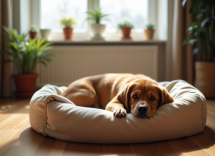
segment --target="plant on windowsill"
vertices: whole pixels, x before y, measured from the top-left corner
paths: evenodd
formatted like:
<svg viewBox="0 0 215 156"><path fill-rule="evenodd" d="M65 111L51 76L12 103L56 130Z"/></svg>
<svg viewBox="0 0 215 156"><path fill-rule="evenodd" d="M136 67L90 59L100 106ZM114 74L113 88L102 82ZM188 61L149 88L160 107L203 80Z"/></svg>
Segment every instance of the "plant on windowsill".
<svg viewBox="0 0 215 156"><path fill-rule="evenodd" d="M195 80L194 84L206 97L207 98L215 98L215 94L214 90L215 86L215 62L213 62L213 60L215 56L215 1L213 0L199 0L197 1L192 1L193 3L192 7L190 8L189 12L195 15L196 15L196 21L192 23L188 30L189 37L185 40L184 39L183 45L189 44L193 46L194 47L193 52L195 56L199 51L202 58L202 59L201 63L200 61L195 62ZM183 0L182 5L183 6L185 6L187 0Z"/></svg>
<svg viewBox="0 0 215 156"><path fill-rule="evenodd" d="M131 29L134 28L134 24L128 19L126 19L122 20L120 23L119 22L117 26L119 27L117 28L122 30L122 35L121 39L123 40L124 39L132 39L132 38L130 34L131 34Z"/></svg>
<svg viewBox="0 0 215 156"><path fill-rule="evenodd" d="M102 36L103 32L104 33L106 25L101 24L101 21L104 20L110 20L107 18L109 15L110 14L103 13L101 8L97 8L92 11L85 12L88 14L88 18L85 20L90 20L94 22L94 24L91 24L91 29L94 35L92 38L92 40L104 40L104 38Z"/></svg>
<svg viewBox="0 0 215 156"><path fill-rule="evenodd" d="M31 25L31 27L29 31L29 34L31 39L35 39L37 36L37 27L35 25Z"/></svg>
<svg viewBox="0 0 215 156"><path fill-rule="evenodd" d="M71 41L73 34L73 26L77 24L77 21L75 17L69 17L65 15L63 15L63 17L59 20L60 24L63 28L64 35L64 39L70 39Z"/></svg>
<svg viewBox="0 0 215 156"><path fill-rule="evenodd" d="M153 39L154 31L154 25L153 24L150 24L146 25L146 28L144 32L145 32L145 39Z"/></svg>
<svg viewBox="0 0 215 156"><path fill-rule="evenodd" d="M8 34L9 51L0 51L2 53L10 56L12 60L6 60L1 63L3 63L12 62L17 72L17 74L12 75L13 78L15 83L16 89L15 96L18 98L28 98L30 97L34 94L35 90L36 80L38 76L35 72L37 64L41 63L46 66L48 62L52 60L53 54L49 53L43 53L47 50L51 48L50 44L53 44L49 42L45 43L44 42L46 38L38 38L38 40L32 39L28 40L30 41L25 41L27 34L28 33L24 33L20 35L18 33L15 29L10 29L6 27L4 27L4 29Z"/></svg>

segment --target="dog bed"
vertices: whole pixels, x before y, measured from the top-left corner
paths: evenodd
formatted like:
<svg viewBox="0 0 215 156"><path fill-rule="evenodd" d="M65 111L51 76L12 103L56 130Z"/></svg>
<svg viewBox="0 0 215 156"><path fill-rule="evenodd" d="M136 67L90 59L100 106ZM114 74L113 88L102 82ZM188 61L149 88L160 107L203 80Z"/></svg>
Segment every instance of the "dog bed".
<svg viewBox="0 0 215 156"><path fill-rule="evenodd" d="M127 114L127 116L123 118L114 117L113 113L105 110L93 108L80 107L75 105L75 104L66 98L59 95L67 88L65 87L59 87L52 85L46 85L34 94L30 102L30 109L29 114L31 127L36 131L46 136L53 137L60 140L76 142L95 143L115 144L118 143L140 143L158 141L173 139L194 135L203 131L206 121L207 110L206 109L206 101L203 94L193 86L182 80L177 80L169 82L161 82L160 84L167 88L167 89L174 99L174 102L160 106L154 115L149 118L139 118L135 117L131 114Z"/></svg>

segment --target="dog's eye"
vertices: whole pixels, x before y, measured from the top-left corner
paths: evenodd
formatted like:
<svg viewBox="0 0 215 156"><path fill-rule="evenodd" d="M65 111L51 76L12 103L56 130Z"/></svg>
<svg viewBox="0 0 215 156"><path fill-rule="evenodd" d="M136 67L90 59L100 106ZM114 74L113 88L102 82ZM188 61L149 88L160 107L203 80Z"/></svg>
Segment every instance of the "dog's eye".
<svg viewBox="0 0 215 156"><path fill-rule="evenodd" d="M132 99L138 99L138 96L136 95L131 96L134 98Z"/></svg>
<svg viewBox="0 0 215 156"><path fill-rule="evenodd" d="M154 101L155 99L153 96L149 98L151 101Z"/></svg>

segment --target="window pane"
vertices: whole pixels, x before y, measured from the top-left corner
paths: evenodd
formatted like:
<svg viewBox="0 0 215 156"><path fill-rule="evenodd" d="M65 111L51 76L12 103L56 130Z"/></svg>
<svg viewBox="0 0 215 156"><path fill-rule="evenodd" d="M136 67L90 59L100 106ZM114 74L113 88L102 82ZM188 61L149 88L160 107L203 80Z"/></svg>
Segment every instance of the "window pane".
<svg viewBox="0 0 215 156"><path fill-rule="evenodd" d="M100 6L104 12L110 14L110 18L109 16L110 21L103 21L102 23L106 24L106 32L116 32L118 23L125 18L128 18L134 23L135 27L135 32L142 32L144 28L147 23L147 0L100 0Z"/></svg>
<svg viewBox="0 0 215 156"><path fill-rule="evenodd" d="M41 29L52 29L52 32L62 32L62 28L59 23L58 20L63 16L61 15L65 14L68 16L75 16L78 22L78 24L74 26L74 32L79 33L87 32L87 21L84 20L87 18L86 11L87 13L87 0L45 0L41 0L41 18L40 25Z"/></svg>

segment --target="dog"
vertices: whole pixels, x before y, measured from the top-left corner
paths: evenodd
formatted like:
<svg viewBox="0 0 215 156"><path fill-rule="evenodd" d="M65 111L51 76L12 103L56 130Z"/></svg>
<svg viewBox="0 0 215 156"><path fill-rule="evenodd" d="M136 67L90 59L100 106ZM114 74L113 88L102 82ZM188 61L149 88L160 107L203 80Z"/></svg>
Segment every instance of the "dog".
<svg viewBox="0 0 215 156"><path fill-rule="evenodd" d="M154 80L144 75L139 74L121 73L118 74L107 74L91 76L79 79L71 83L65 91L61 95L67 98L73 102L78 106L86 107L90 107L104 109L113 112L113 116L120 117L126 116L127 112L130 113L136 117L149 117L153 116L156 111L158 107L166 103L175 102L171 96L165 88L161 86Z"/></svg>

